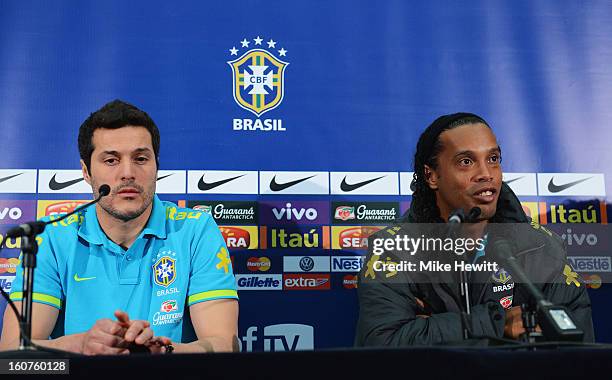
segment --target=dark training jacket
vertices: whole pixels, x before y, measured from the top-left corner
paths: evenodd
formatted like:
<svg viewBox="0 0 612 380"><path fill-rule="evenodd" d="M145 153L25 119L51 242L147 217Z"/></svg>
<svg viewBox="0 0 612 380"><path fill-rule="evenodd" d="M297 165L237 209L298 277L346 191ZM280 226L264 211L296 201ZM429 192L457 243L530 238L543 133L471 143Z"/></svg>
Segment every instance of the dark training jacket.
<svg viewBox="0 0 612 380"><path fill-rule="evenodd" d="M377 238L390 238L403 233L417 237L421 235L423 225L416 225L411 210L404 220L373 235L369 240L369 251L359 276L358 294L359 302L359 313L355 341L355 346L392 346L428 345L463 341L462 300L457 273L444 272L428 273L371 271L374 261L393 262L419 256L407 256L405 252L387 251L377 257L373 256L373 240ZM512 190L504 183L501 190L496 213L491 221L502 223L513 223L504 237L515 245L513 253L529 277L553 304L567 307L578 327L584 331L584 342L594 342L594 335L591 314L591 304L584 283L568 264L563 240L543 227L529 220ZM471 272L469 282L471 313L464 321L473 337L484 336L503 338L506 312L502 304L507 307L532 302L523 285L514 282L510 273L503 270L496 272ZM486 244L484 260L492 258L491 244ZM431 315L427 319L416 315ZM442 224L438 224L439 228L447 228Z"/></svg>

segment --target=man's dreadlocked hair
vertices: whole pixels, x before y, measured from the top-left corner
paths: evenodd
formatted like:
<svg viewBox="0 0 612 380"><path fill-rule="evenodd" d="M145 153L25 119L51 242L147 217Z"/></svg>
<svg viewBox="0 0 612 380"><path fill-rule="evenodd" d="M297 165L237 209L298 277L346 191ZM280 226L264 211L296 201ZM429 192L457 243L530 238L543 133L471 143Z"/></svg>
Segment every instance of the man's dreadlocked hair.
<svg viewBox="0 0 612 380"><path fill-rule="evenodd" d="M411 189L413 192L411 210L416 223L431 223L442 222L439 209L436 203L436 197L434 191L428 186L425 176L425 164L433 169L437 169L437 164L438 156L443 147L439 139L439 135L443 132L463 125L470 124L481 123L490 128L487 122L479 116L469 113L454 113L456 114L445 115L438 118L422 133L417 144L417 148L414 159L414 176L411 185Z"/></svg>

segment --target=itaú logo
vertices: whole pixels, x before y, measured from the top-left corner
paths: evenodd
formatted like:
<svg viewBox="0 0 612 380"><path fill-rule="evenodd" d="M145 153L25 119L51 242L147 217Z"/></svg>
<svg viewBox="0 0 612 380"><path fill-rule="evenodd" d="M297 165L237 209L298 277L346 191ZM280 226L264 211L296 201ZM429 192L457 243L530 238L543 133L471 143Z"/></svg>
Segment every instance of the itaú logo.
<svg viewBox="0 0 612 380"><path fill-rule="evenodd" d="M219 227L222 234L224 240L228 248L237 248L248 249L250 245L251 241L250 235L249 231L236 227Z"/></svg>

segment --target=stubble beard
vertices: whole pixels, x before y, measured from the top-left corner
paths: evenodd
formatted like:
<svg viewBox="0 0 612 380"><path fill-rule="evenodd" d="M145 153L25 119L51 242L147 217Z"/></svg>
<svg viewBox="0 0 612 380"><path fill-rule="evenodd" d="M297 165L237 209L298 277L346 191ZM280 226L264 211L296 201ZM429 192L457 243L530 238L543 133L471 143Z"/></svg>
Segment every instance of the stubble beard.
<svg viewBox="0 0 612 380"><path fill-rule="evenodd" d="M152 202L155 189L146 189L133 183L128 183L120 185L116 188L111 190L110 198L103 197L99 203L100 206L103 210L114 218L122 221L123 222L128 222L141 216L145 212ZM116 196L118 192L125 187L132 187L138 189L143 197L143 203L138 209L130 211L122 211L113 206L111 202L112 198ZM99 196L97 190L94 193L95 198ZM97 184L94 184L94 189L99 189L98 188Z"/></svg>

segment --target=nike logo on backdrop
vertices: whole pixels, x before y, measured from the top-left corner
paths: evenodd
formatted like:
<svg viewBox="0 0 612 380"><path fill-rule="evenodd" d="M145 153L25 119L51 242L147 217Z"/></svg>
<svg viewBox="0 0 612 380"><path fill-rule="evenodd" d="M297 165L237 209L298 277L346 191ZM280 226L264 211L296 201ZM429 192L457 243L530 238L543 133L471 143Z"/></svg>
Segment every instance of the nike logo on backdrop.
<svg viewBox="0 0 612 380"><path fill-rule="evenodd" d="M157 178L157 181L159 181L163 179L173 175L175 173L171 173L173 174L170 174L163 176Z"/></svg>
<svg viewBox="0 0 612 380"><path fill-rule="evenodd" d="M247 174L243 174L235 177L225 179L218 181L208 183L204 182L204 174L199 180L197 185L200 190L205 191L210 190L217 187L246 175Z"/></svg>
<svg viewBox="0 0 612 380"><path fill-rule="evenodd" d="M49 182L49 188L54 191L61 190L79 182L84 180L84 178L78 178L76 179L63 182L57 182L56 179L56 175L55 173Z"/></svg>
<svg viewBox="0 0 612 380"><path fill-rule="evenodd" d="M0 183L4 182L8 180L18 176L24 173L19 173L17 174L12 175L2 178L0 178Z"/></svg>
<svg viewBox="0 0 612 380"><path fill-rule="evenodd" d="M503 181L507 184L509 184L510 183L521 179L525 177L524 176L520 176L522 177L518 177L507 181Z"/></svg>
<svg viewBox="0 0 612 380"><path fill-rule="evenodd" d="M97 278L95 277L79 277L78 274L75 273L74 278L74 280L78 282L90 280Z"/></svg>
<svg viewBox="0 0 612 380"><path fill-rule="evenodd" d="M383 176L368 180L352 184L348 184L346 181L346 176L345 176L342 181L340 186L341 190L345 192L349 192L357 189L373 182L385 177L386 176Z"/></svg>
<svg viewBox="0 0 612 380"><path fill-rule="evenodd" d="M551 179L548 184L548 188L549 192L553 193L557 193L567 189L571 187L587 180L591 179L593 177L590 177L582 179L565 184L561 185L557 185L553 183L554 177Z"/></svg>
<svg viewBox="0 0 612 380"><path fill-rule="evenodd" d="M316 176L317 175L314 175L300 179L280 184L276 182L276 176L274 176L269 186L271 191L275 191L275 192L284 190L290 187L307 180Z"/></svg>

